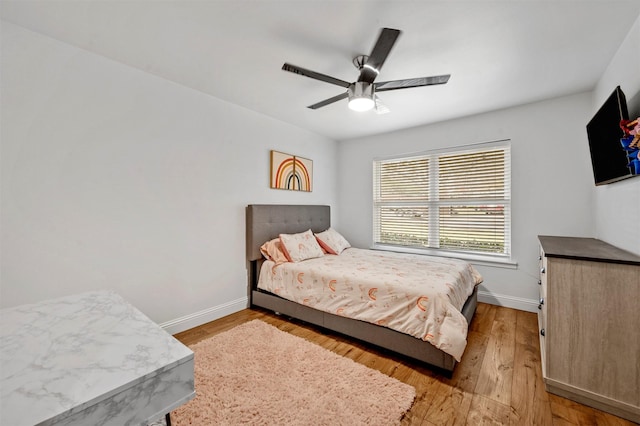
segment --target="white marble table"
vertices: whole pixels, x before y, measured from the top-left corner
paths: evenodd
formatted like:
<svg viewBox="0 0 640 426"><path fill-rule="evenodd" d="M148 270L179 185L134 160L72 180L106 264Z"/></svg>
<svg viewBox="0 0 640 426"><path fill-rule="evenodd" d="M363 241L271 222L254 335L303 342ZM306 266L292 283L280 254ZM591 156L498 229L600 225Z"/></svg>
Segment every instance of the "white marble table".
<svg viewBox="0 0 640 426"><path fill-rule="evenodd" d="M144 425L163 416L194 397L194 353L114 292L98 291L0 310L0 425L14 426L29 425Z"/></svg>

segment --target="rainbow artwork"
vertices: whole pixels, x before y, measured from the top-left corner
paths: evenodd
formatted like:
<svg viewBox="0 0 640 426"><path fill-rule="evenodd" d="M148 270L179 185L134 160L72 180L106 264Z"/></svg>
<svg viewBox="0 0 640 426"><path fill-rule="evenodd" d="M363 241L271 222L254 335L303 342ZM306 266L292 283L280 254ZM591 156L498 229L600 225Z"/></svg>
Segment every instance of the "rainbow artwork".
<svg viewBox="0 0 640 426"><path fill-rule="evenodd" d="M272 150L271 153L271 188L280 189L284 189L311 192L312 188L312 172L313 164L312 160Z"/></svg>

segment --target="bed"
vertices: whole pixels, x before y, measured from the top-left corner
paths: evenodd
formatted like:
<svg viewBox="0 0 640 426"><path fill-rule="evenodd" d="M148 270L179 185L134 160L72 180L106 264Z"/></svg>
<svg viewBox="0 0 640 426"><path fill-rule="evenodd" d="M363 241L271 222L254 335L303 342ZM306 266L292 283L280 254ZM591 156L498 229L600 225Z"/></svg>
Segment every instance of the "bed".
<svg viewBox="0 0 640 426"><path fill-rule="evenodd" d="M292 234L301 233L310 229L314 233L320 233L330 228L330 207L325 205L280 205L256 204L247 206L246 217L247 258L249 274L248 294L251 307L260 307L325 328L415 359L450 372L454 369L457 361L453 355L442 350L427 341L385 326L314 308L307 305L286 299L269 291L258 288L260 272L266 262L260 250L264 243L277 237L281 234ZM464 326L468 328L477 306L477 281L472 287L470 296L465 300L458 316L463 317ZM267 271L276 269L270 266Z"/></svg>

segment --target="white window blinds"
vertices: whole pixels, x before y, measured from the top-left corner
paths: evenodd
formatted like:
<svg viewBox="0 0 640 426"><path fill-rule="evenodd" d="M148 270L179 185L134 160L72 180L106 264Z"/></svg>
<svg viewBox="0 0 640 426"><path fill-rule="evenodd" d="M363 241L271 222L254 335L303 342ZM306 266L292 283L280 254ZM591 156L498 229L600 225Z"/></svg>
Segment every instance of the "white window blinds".
<svg viewBox="0 0 640 426"><path fill-rule="evenodd" d="M477 145L471 148L419 154L411 157L378 160L374 161L374 244L379 244L510 256L510 155L508 142L497 143Z"/></svg>

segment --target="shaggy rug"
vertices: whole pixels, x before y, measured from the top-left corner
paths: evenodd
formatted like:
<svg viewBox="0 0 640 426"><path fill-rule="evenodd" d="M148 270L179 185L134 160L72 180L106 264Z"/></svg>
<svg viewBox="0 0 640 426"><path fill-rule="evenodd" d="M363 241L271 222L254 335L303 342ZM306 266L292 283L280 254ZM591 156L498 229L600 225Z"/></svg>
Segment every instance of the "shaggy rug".
<svg viewBox="0 0 640 426"><path fill-rule="evenodd" d="M253 320L191 346L195 354L195 381L196 397L171 414L172 426L197 425L235 425L239 424L282 425L389 425L399 424L403 416L411 406L415 397L415 388L303 339L280 330L259 320Z"/></svg>

